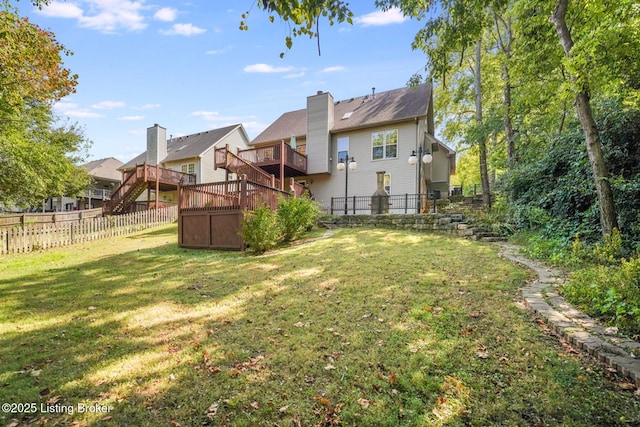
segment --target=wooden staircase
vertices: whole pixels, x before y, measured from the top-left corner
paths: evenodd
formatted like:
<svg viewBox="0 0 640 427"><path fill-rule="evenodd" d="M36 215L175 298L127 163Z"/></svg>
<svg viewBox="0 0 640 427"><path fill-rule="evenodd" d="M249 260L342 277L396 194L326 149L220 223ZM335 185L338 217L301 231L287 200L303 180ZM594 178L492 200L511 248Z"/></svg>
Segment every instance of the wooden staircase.
<svg viewBox="0 0 640 427"><path fill-rule="evenodd" d="M112 194L110 200L104 206L104 214L109 215L116 215L130 212L135 206L136 201L146 189L152 189L165 191L176 190L179 185L194 184L196 178L192 175L157 166L153 166L145 164L137 166L129 172L124 181Z"/></svg>
<svg viewBox="0 0 640 427"><path fill-rule="evenodd" d="M278 189L282 191L294 192L297 198L306 193L310 193L308 188L296 182L292 178L287 181L282 176L280 180L273 174L267 172L252 161L235 154L227 146L215 149L215 168L221 168L237 175L238 179L243 175L246 175L249 181L268 187ZM240 154L245 153L241 151Z"/></svg>

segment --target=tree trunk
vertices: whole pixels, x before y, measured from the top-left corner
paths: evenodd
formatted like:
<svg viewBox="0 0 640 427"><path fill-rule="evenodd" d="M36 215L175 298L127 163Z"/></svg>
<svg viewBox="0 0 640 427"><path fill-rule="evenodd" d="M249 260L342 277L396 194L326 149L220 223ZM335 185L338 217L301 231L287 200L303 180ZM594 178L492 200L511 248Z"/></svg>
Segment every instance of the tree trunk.
<svg viewBox="0 0 640 427"><path fill-rule="evenodd" d="M586 148L591 167L598 198L600 218L603 236L609 235L617 225L617 216L612 192L608 177L608 169L605 163L601 147L600 136L591 109L588 84L584 82L575 75L571 75L571 81L580 84L576 94L575 103L578 116L585 138ZM573 40L566 22L566 14L568 7L568 0L559 0L556 5L555 11L549 19L554 25L565 54L568 58L572 57Z"/></svg>
<svg viewBox="0 0 640 427"><path fill-rule="evenodd" d="M501 65L502 71L503 89L504 113L503 122L506 139L506 149L508 169L512 170L516 164L517 160L515 141L515 134L512 123L511 114L512 101L511 98L511 84L509 67L511 58L513 37L510 17L506 21L494 11L494 17L498 39L499 46L505 56L504 62ZM505 31L504 38L500 30L500 23L504 26Z"/></svg>
<svg viewBox="0 0 640 427"><path fill-rule="evenodd" d="M481 178L483 203L487 208L491 208L491 197L487 158L487 149L486 138L481 131L478 142L479 148L480 172ZM476 44L475 54L476 58L475 65L474 87L475 95L476 121L479 125L483 122L482 105L481 74L481 40L478 40Z"/></svg>

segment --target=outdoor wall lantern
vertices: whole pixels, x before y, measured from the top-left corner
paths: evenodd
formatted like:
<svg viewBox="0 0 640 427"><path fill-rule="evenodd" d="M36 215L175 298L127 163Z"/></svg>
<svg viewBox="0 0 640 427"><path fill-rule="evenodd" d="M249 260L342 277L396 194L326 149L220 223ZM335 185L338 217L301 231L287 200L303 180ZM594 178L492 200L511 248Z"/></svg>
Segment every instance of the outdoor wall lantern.
<svg viewBox="0 0 640 427"><path fill-rule="evenodd" d="M348 209L348 171L351 170L353 171L357 169L357 164L353 157L350 159L344 158L340 159L337 165L337 170L341 172L345 170L345 196L344 209L344 213L346 216ZM348 160L348 168L346 163Z"/></svg>
<svg viewBox="0 0 640 427"><path fill-rule="evenodd" d="M421 211L421 203L422 199L421 188L421 175L422 165L418 165L418 158L420 157L423 164L430 164L434 158L432 156L427 150L423 156L422 146L419 146L417 155L414 149L408 159L408 164L412 166L417 165L418 173L418 195L417 212L420 213ZM428 194L428 183L427 185L427 196Z"/></svg>

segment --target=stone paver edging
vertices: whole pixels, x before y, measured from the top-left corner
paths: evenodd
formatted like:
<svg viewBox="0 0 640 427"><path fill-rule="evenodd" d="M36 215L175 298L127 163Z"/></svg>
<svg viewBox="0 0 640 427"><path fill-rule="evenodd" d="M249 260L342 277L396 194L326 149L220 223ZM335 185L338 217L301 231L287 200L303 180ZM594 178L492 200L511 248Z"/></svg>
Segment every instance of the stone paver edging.
<svg viewBox="0 0 640 427"><path fill-rule="evenodd" d="M528 308L535 314L543 318L554 333L565 338L573 346L589 354L603 364L634 382L640 388L640 359L634 357L634 353L640 355L640 343L616 336L615 331L605 328L567 303L558 293L556 289L564 280L563 272L548 267L541 263L528 259L521 254L517 246L504 243L497 243L501 248L501 255L512 262L528 267L538 275L538 279L526 286L523 290L524 301Z"/></svg>

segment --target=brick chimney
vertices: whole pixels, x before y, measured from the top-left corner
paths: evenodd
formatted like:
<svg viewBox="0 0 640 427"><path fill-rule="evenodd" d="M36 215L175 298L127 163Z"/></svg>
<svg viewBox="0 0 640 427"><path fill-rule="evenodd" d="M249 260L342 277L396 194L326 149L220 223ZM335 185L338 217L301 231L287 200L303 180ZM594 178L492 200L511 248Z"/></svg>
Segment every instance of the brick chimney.
<svg viewBox="0 0 640 427"><path fill-rule="evenodd" d="M154 123L154 126L147 128L147 140L146 163L149 165L153 165L160 164L167 157L167 146L166 129Z"/></svg>

